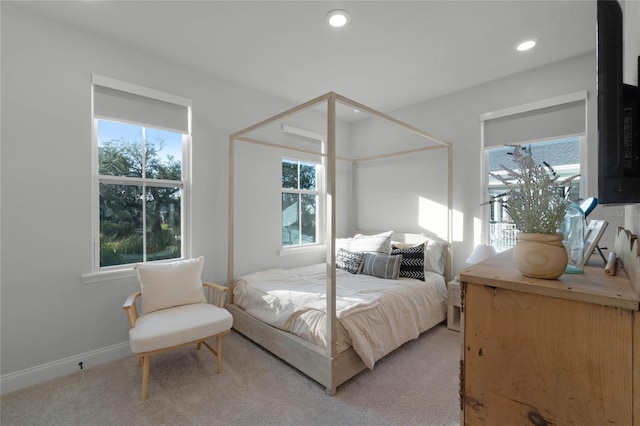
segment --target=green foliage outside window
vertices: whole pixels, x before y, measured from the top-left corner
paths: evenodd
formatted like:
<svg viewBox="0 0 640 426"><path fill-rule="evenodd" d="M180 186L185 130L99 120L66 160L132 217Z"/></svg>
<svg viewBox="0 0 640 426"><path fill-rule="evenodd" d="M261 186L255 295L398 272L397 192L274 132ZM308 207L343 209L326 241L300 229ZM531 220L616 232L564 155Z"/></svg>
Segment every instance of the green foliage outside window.
<svg viewBox="0 0 640 426"><path fill-rule="evenodd" d="M181 257L181 207L182 187L178 184L181 180L182 172L181 161L175 159L173 155L161 156L165 144L162 139L143 144L139 141L121 138L101 141L99 148L99 173L101 180L99 187L100 267ZM108 178L110 176L126 177L141 181L136 185L129 181L121 183ZM170 181L178 181L176 185L158 184L153 181L159 179Z"/></svg>
<svg viewBox="0 0 640 426"><path fill-rule="evenodd" d="M282 160L282 242L283 246L316 243L317 191L316 186L316 164L287 160Z"/></svg>

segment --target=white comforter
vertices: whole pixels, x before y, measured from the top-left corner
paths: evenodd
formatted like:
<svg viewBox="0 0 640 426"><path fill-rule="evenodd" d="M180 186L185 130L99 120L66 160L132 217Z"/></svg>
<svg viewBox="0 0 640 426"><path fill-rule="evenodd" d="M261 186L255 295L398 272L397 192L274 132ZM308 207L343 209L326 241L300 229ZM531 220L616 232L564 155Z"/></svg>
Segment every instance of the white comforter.
<svg viewBox="0 0 640 426"><path fill-rule="evenodd" d="M397 280L388 280L360 274L355 275L338 269L336 290L337 342L337 351L341 352L352 346L368 368L373 368L375 362L407 341L417 338L419 334L442 321L445 317L447 292L443 276L426 272L425 281L401 278ZM238 278L234 287L234 302L249 314L273 326L292 333L321 347L326 347L326 264L319 264L290 270L275 269L249 274Z"/></svg>

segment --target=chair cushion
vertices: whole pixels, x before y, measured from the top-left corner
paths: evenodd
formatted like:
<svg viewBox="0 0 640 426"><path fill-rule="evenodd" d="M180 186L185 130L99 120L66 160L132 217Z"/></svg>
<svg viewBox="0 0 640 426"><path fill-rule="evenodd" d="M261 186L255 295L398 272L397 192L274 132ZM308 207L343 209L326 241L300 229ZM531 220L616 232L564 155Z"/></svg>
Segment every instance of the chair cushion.
<svg viewBox="0 0 640 426"><path fill-rule="evenodd" d="M197 303L156 311L142 316L137 319L135 327L130 329L129 333L131 350L135 353L147 352L171 347L195 341L221 333L230 329L233 321L232 316L227 310L207 303Z"/></svg>
<svg viewBox="0 0 640 426"><path fill-rule="evenodd" d="M204 257L166 263L152 263L136 265L141 289L141 310L144 315L158 310L188 304L206 302L202 286L201 274L204 263Z"/></svg>

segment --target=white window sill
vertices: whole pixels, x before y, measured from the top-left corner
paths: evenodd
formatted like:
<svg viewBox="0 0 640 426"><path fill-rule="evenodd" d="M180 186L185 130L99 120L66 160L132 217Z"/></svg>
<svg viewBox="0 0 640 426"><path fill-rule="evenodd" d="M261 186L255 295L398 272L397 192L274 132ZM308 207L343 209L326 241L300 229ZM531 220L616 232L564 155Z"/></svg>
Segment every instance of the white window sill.
<svg viewBox="0 0 640 426"><path fill-rule="evenodd" d="M128 279L132 278L137 277L137 272L132 268L95 272L82 275L82 280L83 284L94 284L102 282L109 281L124 279Z"/></svg>
<svg viewBox="0 0 640 426"><path fill-rule="evenodd" d="M281 256L294 255L325 250L326 250L326 245L320 244L315 244L311 245L308 245L282 248L279 252L280 257Z"/></svg>

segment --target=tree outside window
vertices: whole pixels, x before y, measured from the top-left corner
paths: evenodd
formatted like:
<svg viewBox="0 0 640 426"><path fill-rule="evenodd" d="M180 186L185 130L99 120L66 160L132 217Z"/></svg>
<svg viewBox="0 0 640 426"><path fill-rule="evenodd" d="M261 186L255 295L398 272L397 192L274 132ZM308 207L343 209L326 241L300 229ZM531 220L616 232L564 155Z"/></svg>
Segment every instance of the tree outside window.
<svg viewBox="0 0 640 426"><path fill-rule="evenodd" d="M317 175L317 168L315 164L302 162L294 160L283 159L282 164L282 246L289 246L317 243L317 207L318 193L316 181Z"/></svg>
<svg viewBox="0 0 640 426"><path fill-rule="evenodd" d="M104 267L156 260L178 258L182 257L182 207L184 184L182 177L182 153L183 137L181 133L106 120L97 119L98 137L99 225L99 249L100 267Z"/></svg>

